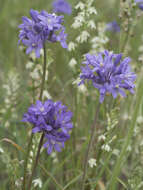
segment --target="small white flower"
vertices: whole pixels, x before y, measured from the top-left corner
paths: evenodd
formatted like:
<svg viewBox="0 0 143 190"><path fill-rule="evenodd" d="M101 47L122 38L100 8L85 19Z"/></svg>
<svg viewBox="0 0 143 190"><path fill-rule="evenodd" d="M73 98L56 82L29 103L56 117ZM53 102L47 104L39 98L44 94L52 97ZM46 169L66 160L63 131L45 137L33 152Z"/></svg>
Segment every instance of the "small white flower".
<svg viewBox="0 0 143 190"><path fill-rule="evenodd" d="M4 151L0 146L0 153L4 153Z"/></svg>
<svg viewBox="0 0 143 190"><path fill-rule="evenodd" d="M132 149L131 145L130 144L127 148L127 152L128 150L130 152Z"/></svg>
<svg viewBox="0 0 143 190"><path fill-rule="evenodd" d="M6 128L10 126L10 122L8 121L6 121L5 126Z"/></svg>
<svg viewBox="0 0 143 190"><path fill-rule="evenodd" d="M111 151L111 147L107 144L103 144L105 145L102 145L101 149L106 151L109 152Z"/></svg>
<svg viewBox="0 0 143 190"><path fill-rule="evenodd" d="M82 84L79 86L78 87L79 92L83 93L84 94L88 92L86 86L83 84Z"/></svg>
<svg viewBox="0 0 143 190"><path fill-rule="evenodd" d="M120 151L118 149L114 149L113 152L114 155L119 156Z"/></svg>
<svg viewBox="0 0 143 190"><path fill-rule="evenodd" d="M97 12L95 8L93 7L89 7L87 11L88 11L89 14L97 14Z"/></svg>
<svg viewBox="0 0 143 190"><path fill-rule="evenodd" d="M52 98L48 91L46 90L44 90L43 93L43 97L49 99L51 99Z"/></svg>
<svg viewBox="0 0 143 190"><path fill-rule="evenodd" d="M76 85L80 83L81 79L79 78L78 78L71 83L74 85Z"/></svg>
<svg viewBox="0 0 143 190"><path fill-rule="evenodd" d="M30 151L30 156L33 157L34 155L32 151Z"/></svg>
<svg viewBox="0 0 143 190"><path fill-rule="evenodd" d="M35 185L33 186L36 187L42 188L42 182L40 178L36 179L31 182Z"/></svg>
<svg viewBox="0 0 143 190"><path fill-rule="evenodd" d="M82 26L82 23L81 22L76 20L72 25L72 28L76 29Z"/></svg>
<svg viewBox="0 0 143 190"><path fill-rule="evenodd" d="M72 58L69 63L69 66L72 68L74 68L77 63L77 61L73 58Z"/></svg>
<svg viewBox="0 0 143 190"><path fill-rule="evenodd" d="M88 160L89 165L92 169L94 166L97 166L96 161L96 159L92 158Z"/></svg>
<svg viewBox="0 0 143 190"><path fill-rule="evenodd" d="M103 140L103 142L106 138L105 135L100 135L98 138L99 141Z"/></svg>
<svg viewBox="0 0 143 190"><path fill-rule="evenodd" d="M51 155L52 158L55 158L57 156L56 153L57 152L52 152Z"/></svg>
<svg viewBox="0 0 143 190"><path fill-rule="evenodd" d="M82 31L81 35L79 35L76 39L77 42L81 43L86 42L88 38L90 35L87 31Z"/></svg>
<svg viewBox="0 0 143 190"><path fill-rule="evenodd" d="M143 117L142 116L138 116L137 118L137 122L138 124L142 124L143 122Z"/></svg>
<svg viewBox="0 0 143 190"><path fill-rule="evenodd" d="M40 55L44 56L44 50L42 49L40 49Z"/></svg>
<svg viewBox="0 0 143 190"><path fill-rule="evenodd" d="M71 51L75 50L76 44L74 42L70 42L68 45L68 50Z"/></svg>
<svg viewBox="0 0 143 190"><path fill-rule="evenodd" d="M31 59L36 60L36 57L34 52L32 51L30 54L30 58L33 58Z"/></svg>
<svg viewBox="0 0 143 190"><path fill-rule="evenodd" d="M75 7L75 9L79 9L83 10L85 6L85 4L84 4L80 1Z"/></svg>
<svg viewBox="0 0 143 190"><path fill-rule="evenodd" d="M89 26L87 27L90 27L92 29L96 29L96 26L93 20L90 20L87 25Z"/></svg>
<svg viewBox="0 0 143 190"><path fill-rule="evenodd" d="M34 71L30 73L31 78L36 80L37 79L41 78L40 77L38 72L36 68Z"/></svg>
<svg viewBox="0 0 143 190"><path fill-rule="evenodd" d="M29 61L26 65L26 69L31 69L33 67L34 63L31 61Z"/></svg>

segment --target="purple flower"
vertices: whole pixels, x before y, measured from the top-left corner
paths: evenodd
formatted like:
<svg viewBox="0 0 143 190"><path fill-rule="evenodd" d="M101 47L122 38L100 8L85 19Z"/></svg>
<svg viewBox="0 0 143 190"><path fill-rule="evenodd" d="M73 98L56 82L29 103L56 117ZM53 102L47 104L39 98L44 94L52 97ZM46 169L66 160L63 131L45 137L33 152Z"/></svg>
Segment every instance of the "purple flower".
<svg viewBox="0 0 143 190"><path fill-rule="evenodd" d="M72 11L71 5L66 1L64 0L55 0L52 5L53 7L53 12L58 13L62 13L69 14L70 15Z"/></svg>
<svg viewBox="0 0 143 190"><path fill-rule="evenodd" d="M22 19L23 23L19 25L20 30L19 39L19 43L22 42L27 48L26 52L27 54L34 50L36 54L36 57L40 57L40 51L43 47L43 44L47 42L45 41L51 42L55 42L60 41L62 47L67 48L67 46L62 44L66 44L66 40L67 34L65 34L65 29L62 24L63 20L63 16L57 16L54 14L50 14L43 10L44 11L39 12L31 9L30 12L31 19L30 19L26 17L22 17ZM60 39L59 37L60 35Z"/></svg>
<svg viewBox="0 0 143 190"><path fill-rule="evenodd" d="M143 10L143 0L135 0L135 3L137 3L139 8L142 10Z"/></svg>
<svg viewBox="0 0 143 190"><path fill-rule="evenodd" d="M67 107L61 104L63 103L59 102L55 102L55 104L52 100L48 100L43 103L42 102L38 100L35 105L31 105L28 110L28 112L24 114L22 122L30 122L33 126L32 132L35 133L39 132L43 132L45 136L44 136L46 141L44 145L43 146L48 149L47 150L48 154L50 154L53 150L54 149L59 152L62 150L60 149L64 147L64 142L68 140L70 136L69 132L73 127L73 125L71 121L72 116L72 112L67 110Z"/></svg>
<svg viewBox="0 0 143 190"><path fill-rule="evenodd" d="M134 94L134 89L135 87L134 82L136 78L136 76L131 70L129 63L132 60L128 57L124 58L126 59L121 60L122 58L122 54L114 54L106 50L103 52L99 53L96 55L86 54L86 60L82 63L86 66L81 66L81 71L82 71L80 75L81 83L80 81L79 85L84 83L86 81L84 80L92 81L94 87L98 89L100 93L100 103L102 103L106 94L107 93L108 93L112 94L113 98L116 98L118 94L119 94L124 97L126 96L125 91L123 90L127 90Z"/></svg>
<svg viewBox="0 0 143 190"><path fill-rule="evenodd" d="M106 30L112 31L115 32L120 32L120 27L117 23L116 21L112 21L114 22L109 22L106 26Z"/></svg>

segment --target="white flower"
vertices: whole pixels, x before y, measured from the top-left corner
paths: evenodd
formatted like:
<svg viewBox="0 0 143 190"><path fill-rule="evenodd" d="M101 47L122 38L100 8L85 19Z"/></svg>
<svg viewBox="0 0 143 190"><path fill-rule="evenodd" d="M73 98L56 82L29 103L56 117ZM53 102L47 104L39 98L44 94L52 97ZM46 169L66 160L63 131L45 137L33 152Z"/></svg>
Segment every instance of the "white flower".
<svg viewBox="0 0 143 190"><path fill-rule="evenodd" d="M89 14L97 14L97 12L95 8L93 7L89 7L87 11L88 11Z"/></svg>
<svg viewBox="0 0 143 190"><path fill-rule="evenodd" d="M6 128L10 126L10 122L8 121L6 121L5 126Z"/></svg>
<svg viewBox="0 0 143 190"><path fill-rule="evenodd" d="M26 65L26 69L31 69L33 67L34 63L31 61L29 61Z"/></svg>
<svg viewBox="0 0 143 190"><path fill-rule="evenodd" d="M100 135L98 138L99 141L103 140L103 142L106 138L105 135Z"/></svg>
<svg viewBox="0 0 143 190"><path fill-rule="evenodd" d="M83 93L84 94L88 92L86 86L83 84L82 84L79 86L78 87L79 92Z"/></svg>
<svg viewBox="0 0 143 190"><path fill-rule="evenodd" d="M96 159L92 158L89 160L88 161L89 165L92 169L94 166L97 166L96 161Z"/></svg>
<svg viewBox="0 0 143 190"><path fill-rule="evenodd" d="M30 58L33 58L31 59L36 60L36 57L34 52L32 51L30 54Z"/></svg>
<svg viewBox="0 0 143 190"><path fill-rule="evenodd" d="M34 155L32 151L30 151L30 156L33 157Z"/></svg>
<svg viewBox="0 0 143 190"><path fill-rule="evenodd" d="M44 56L44 50L42 49L40 49L40 55Z"/></svg>
<svg viewBox="0 0 143 190"><path fill-rule="evenodd" d="M4 153L4 151L0 146L0 153Z"/></svg>
<svg viewBox="0 0 143 190"><path fill-rule="evenodd" d="M142 124L143 122L143 117L142 116L138 116L137 118L137 122L138 124Z"/></svg>
<svg viewBox="0 0 143 190"><path fill-rule="evenodd" d="M77 63L78 62L74 59L76 58L72 58L69 63L69 66L72 68L74 68Z"/></svg>
<svg viewBox="0 0 143 190"><path fill-rule="evenodd" d="M71 83L74 85L76 85L80 83L81 79L79 78L78 78Z"/></svg>
<svg viewBox="0 0 143 190"><path fill-rule="evenodd" d="M90 27L92 29L96 29L96 26L93 20L90 20L87 25L89 26L87 27Z"/></svg>
<svg viewBox="0 0 143 190"><path fill-rule="evenodd" d="M75 7L75 9L79 9L83 10L85 6L85 4L84 4L80 1Z"/></svg>
<svg viewBox="0 0 143 190"><path fill-rule="evenodd" d="M82 31L81 35L79 35L76 39L77 42L81 43L86 42L88 38L90 35L87 31Z"/></svg>
<svg viewBox="0 0 143 190"><path fill-rule="evenodd" d="M49 99L51 99L52 98L48 91L46 90L44 90L43 93L43 97Z"/></svg>
<svg viewBox="0 0 143 190"><path fill-rule="evenodd" d="M37 187L42 188L42 182L40 178L36 179L31 182L34 184L34 188L35 187L39 186Z"/></svg>
<svg viewBox="0 0 143 190"><path fill-rule="evenodd" d="M113 152L114 155L119 156L120 151L118 149L114 149Z"/></svg>
<svg viewBox="0 0 143 190"><path fill-rule="evenodd" d="M81 22L76 20L72 25L72 28L76 29L82 26L82 23Z"/></svg>
<svg viewBox="0 0 143 190"><path fill-rule="evenodd" d="M68 46L68 50L71 51L75 50L76 44L73 42L69 42Z"/></svg>
<svg viewBox="0 0 143 190"><path fill-rule="evenodd" d="M41 78L40 77L38 72L36 68L34 71L30 73L31 78L36 80L37 79Z"/></svg>
<svg viewBox="0 0 143 190"><path fill-rule="evenodd" d="M109 145L107 144L103 144L105 145L102 145L101 149L106 151L109 152L111 151L111 149Z"/></svg>

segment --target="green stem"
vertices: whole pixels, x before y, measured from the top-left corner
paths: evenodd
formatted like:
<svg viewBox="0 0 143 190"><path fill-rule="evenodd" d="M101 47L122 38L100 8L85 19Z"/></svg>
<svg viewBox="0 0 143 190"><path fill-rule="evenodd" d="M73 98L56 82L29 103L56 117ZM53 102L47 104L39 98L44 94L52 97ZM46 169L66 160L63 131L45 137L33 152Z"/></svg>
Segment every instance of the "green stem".
<svg viewBox="0 0 143 190"><path fill-rule="evenodd" d="M24 172L23 183L22 190L26 190L26 181L27 167L29 155L31 148L32 144L32 140L34 135L31 131L31 133L29 141L26 155L24 165ZM46 46L44 42L43 46L44 46L43 50L44 48L44 57L43 72L42 81L40 93L39 99L42 101L43 92L44 88L45 81L46 71L46 64L47 60L46 53ZM40 140L41 142L42 137L42 135ZM37 153L38 155L38 152Z"/></svg>
<svg viewBox="0 0 143 190"><path fill-rule="evenodd" d="M45 82L46 72L46 64L47 60L46 51L46 45L44 42L44 59L43 70L43 74L41 87L40 98L38 99L42 100L42 96L43 94Z"/></svg>
<svg viewBox="0 0 143 190"><path fill-rule="evenodd" d="M22 190L25 190L26 188L26 177L27 169L28 159L31 147L32 143L32 140L34 135L32 132L29 140L29 141L26 155L24 163L24 172L23 183Z"/></svg>
<svg viewBox="0 0 143 190"><path fill-rule="evenodd" d="M32 171L32 173L29 180L28 189L29 190L31 189L32 181L32 179L34 175L38 162L40 154L40 151L43 144L44 137L44 133L43 133L40 139L40 140L37 153L34 164Z"/></svg>
<svg viewBox="0 0 143 190"><path fill-rule="evenodd" d="M87 149L85 156L84 165L83 174L82 179L81 190L84 190L84 186L86 178L87 168L88 164L89 154L91 150L93 143L95 135L95 132L97 120L99 114L100 106L100 102L97 107L97 108L94 121L93 126L91 128L91 134L89 143Z"/></svg>

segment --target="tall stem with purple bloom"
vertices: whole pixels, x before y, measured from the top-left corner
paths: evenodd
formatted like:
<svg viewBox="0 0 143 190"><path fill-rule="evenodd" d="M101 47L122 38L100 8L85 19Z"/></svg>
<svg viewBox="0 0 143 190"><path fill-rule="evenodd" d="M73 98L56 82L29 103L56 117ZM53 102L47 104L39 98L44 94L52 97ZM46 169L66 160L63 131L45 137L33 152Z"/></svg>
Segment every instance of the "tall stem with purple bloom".
<svg viewBox="0 0 143 190"><path fill-rule="evenodd" d="M36 169L38 162L41 148L43 144L44 134L44 132L41 136L39 144L38 149L35 160L34 165L32 171L32 173L29 180L28 188L29 190L31 189L32 179ZM39 99L42 101L43 92L45 83L46 71L46 64L47 60L46 53L46 44L44 43L43 45L44 49L43 47L44 51L44 57L43 72L42 81L40 95Z"/></svg>
<svg viewBox="0 0 143 190"><path fill-rule="evenodd" d="M33 140L34 133L31 132L31 133L28 146L27 152L24 164L24 170L23 185L22 190L25 190L26 186L26 180L27 166L29 155L32 143L32 138ZM46 71L46 45L44 42L44 57L43 72L42 82L41 86L40 95L39 99L42 100L43 93L45 81ZM37 161L35 159L35 163L39 162L38 161L38 158ZM43 137L42 135L40 141L41 143L41 139L43 139ZM41 150L40 144L39 145L39 146ZM36 167L34 170L35 172ZM38 151L37 154L39 154ZM32 178L32 173L31 176ZM39 151L40 153L40 150Z"/></svg>

